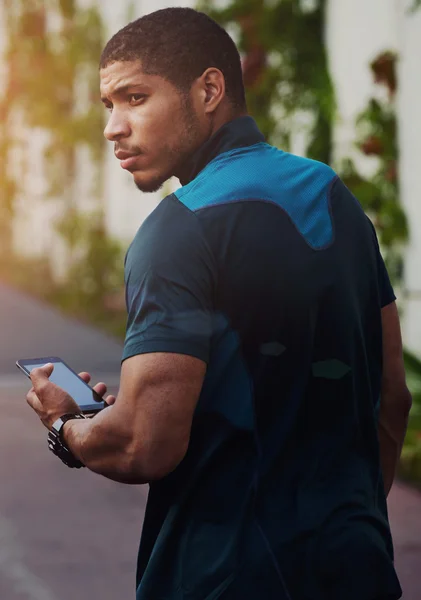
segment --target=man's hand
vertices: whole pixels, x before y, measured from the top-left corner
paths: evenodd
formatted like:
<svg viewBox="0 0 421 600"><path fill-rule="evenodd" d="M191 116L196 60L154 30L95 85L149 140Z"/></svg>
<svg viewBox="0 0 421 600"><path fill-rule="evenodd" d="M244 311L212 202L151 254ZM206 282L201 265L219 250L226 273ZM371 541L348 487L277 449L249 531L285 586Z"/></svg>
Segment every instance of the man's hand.
<svg viewBox="0 0 421 600"><path fill-rule="evenodd" d="M26 398L29 405L35 410L45 427L51 430L53 423L60 417L67 413L80 413L80 408L76 402L69 394L49 380L54 368L54 364L47 364L42 367L32 370L30 375L33 387L28 393ZM107 389L106 385L101 382L96 385L93 389L102 397L106 393ZM86 383L89 383L91 376L84 372L79 375ZM115 400L114 396L109 396L106 400L107 404L113 404Z"/></svg>
<svg viewBox="0 0 421 600"><path fill-rule="evenodd" d="M93 388L104 400L107 405L110 406L114 404L117 398L113 395L109 395L105 398L103 398L107 391L107 387L105 383L101 382L96 384ZM86 372L79 373L79 377L84 380L88 385L91 380L91 375Z"/></svg>

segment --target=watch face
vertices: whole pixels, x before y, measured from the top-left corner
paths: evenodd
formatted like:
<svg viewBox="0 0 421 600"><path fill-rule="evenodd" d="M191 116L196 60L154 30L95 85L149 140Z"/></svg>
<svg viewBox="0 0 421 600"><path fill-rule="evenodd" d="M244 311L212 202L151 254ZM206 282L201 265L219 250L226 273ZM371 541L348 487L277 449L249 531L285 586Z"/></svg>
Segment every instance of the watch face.
<svg viewBox="0 0 421 600"><path fill-rule="evenodd" d="M67 421L77 419L85 419L85 417L81 414L66 414L64 415L63 415L54 422L52 426L52 429L59 434L61 433L62 428Z"/></svg>
<svg viewBox="0 0 421 600"><path fill-rule="evenodd" d="M64 422L61 417L53 423L52 428L52 429L55 433L60 434L60 432L64 424Z"/></svg>

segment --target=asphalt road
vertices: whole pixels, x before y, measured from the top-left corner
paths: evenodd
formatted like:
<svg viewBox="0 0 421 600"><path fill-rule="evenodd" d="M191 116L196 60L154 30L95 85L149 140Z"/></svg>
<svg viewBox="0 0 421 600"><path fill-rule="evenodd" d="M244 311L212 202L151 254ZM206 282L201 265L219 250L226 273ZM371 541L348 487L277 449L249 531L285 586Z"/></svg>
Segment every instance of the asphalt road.
<svg viewBox="0 0 421 600"><path fill-rule="evenodd" d="M90 371L96 380L106 380L114 391L118 389L121 344L91 328L64 317L52 309L0 284L0 588L0 600L132 600L135 595L135 564L148 488L119 485L86 471L74 471L66 468L47 449L45 431L34 414L26 405L25 397L29 382L15 366L16 359L53 355L59 355L75 369Z"/></svg>
<svg viewBox="0 0 421 600"><path fill-rule="evenodd" d="M113 483L86 471L72 471L63 466L47 449L45 432L24 400L29 381L14 367L15 359L58 354L77 370L87 370L110 383L113 390L118 388L121 345L110 337L62 316L53 310L0 284L0 600L134 600L135 562L148 488L125 486ZM388 501L396 551L396 563L404 591L404 600L420 600L421 593L421 494L397 483Z"/></svg>

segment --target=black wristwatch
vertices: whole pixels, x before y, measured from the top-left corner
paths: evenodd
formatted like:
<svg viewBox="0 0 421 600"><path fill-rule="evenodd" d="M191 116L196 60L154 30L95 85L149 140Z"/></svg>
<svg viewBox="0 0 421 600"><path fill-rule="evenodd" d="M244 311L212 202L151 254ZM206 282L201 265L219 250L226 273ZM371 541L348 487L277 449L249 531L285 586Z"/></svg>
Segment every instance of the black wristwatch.
<svg viewBox="0 0 421 600"><path fill-rule="evenodd" d="M69 448L65 444L63 438L63 427L66 422L73 419L85 419L86 417L82 414L65 414L54 422L51 429L48 434L48 446L51 451L62 460L62 462L70 468L82 468L86 466L73 455Z"/></svg>

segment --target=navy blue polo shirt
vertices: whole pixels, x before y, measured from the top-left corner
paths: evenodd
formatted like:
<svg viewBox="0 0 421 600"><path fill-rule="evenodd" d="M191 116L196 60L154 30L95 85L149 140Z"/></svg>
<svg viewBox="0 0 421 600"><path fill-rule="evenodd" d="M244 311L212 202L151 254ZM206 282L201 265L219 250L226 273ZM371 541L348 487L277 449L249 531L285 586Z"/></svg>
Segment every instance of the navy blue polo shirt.
<svg viewBox="0 0 421 600"><path fill-rule="evenodd" d="M186 164L180 177L183 187L163 200L140 228L128 252L125 265L128 320L123 360L142 353L169 352L191 355L207 363L207 373L194 417L188 454L175 471L162 480L151 484L138 560L137 600L181 599L348 600L398 599L401 591L393 567L393 552L379 460L377 425L382 369L381 308L395 300L372 225L359 204L330 167L268 146L252 118L244 116L223 126Z"/></svg>

